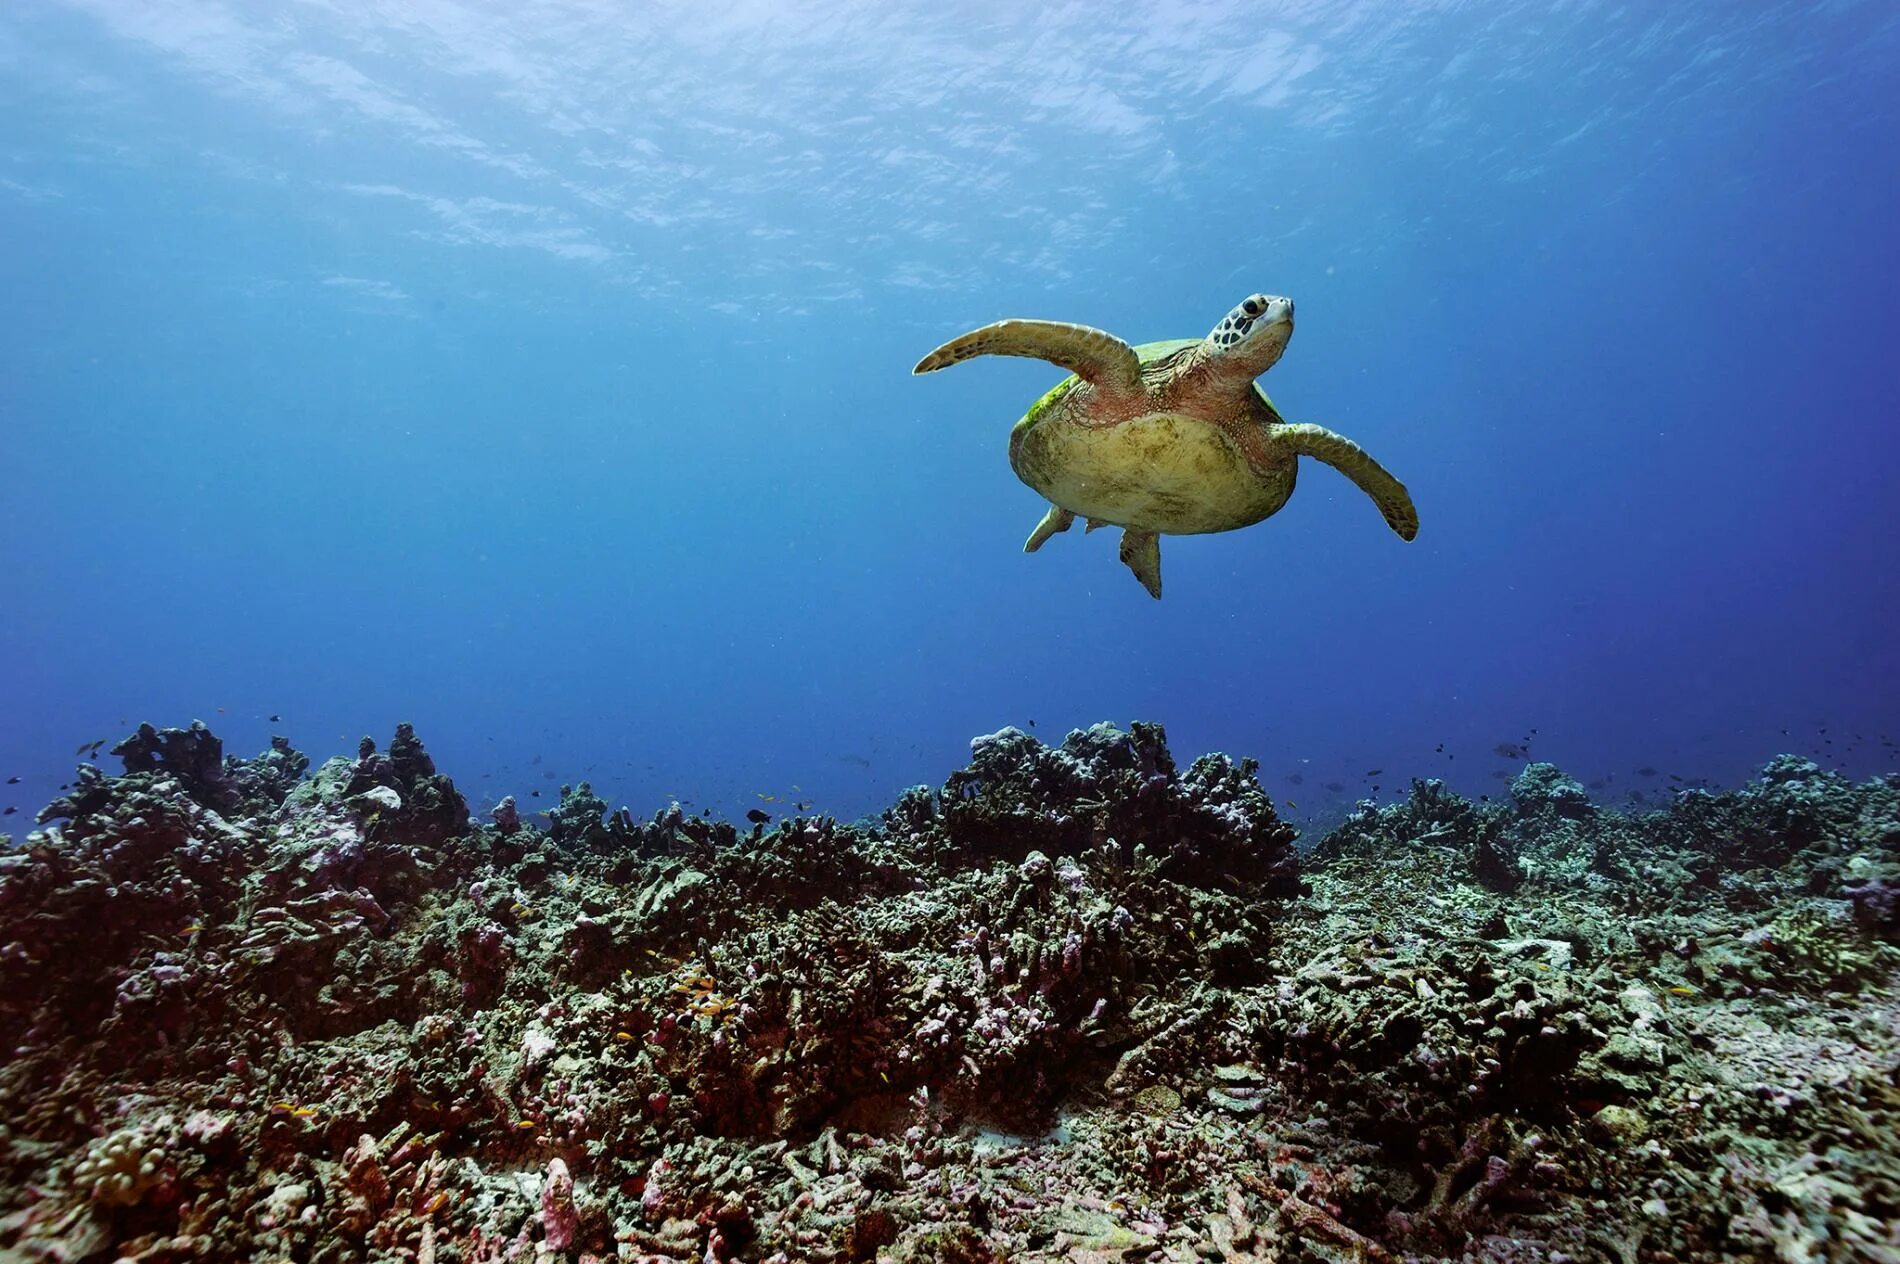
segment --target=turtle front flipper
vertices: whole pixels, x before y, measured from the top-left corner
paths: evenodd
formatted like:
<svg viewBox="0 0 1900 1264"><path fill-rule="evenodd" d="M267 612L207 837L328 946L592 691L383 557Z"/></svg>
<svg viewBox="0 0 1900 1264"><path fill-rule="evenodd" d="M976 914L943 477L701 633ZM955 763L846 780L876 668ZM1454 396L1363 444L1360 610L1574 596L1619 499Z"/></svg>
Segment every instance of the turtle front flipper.
<svg viewBox="0 0 1900 1264"><path fill-rule="evenodd" d="M938 347L918 362L912 373L926 374L981 355L1005 355L1044 359L1071 372L1103 391L1120 394L1141 389L1138 357L1131 346L1105 331L1075 324L1032 320L1003 320L962 335Z"/></svg>
<svg viewBox="0 0 1900 1264"><path fill-rule="evenodd" d="M1125 529L1119 551L1120 558L1132 571L1153 598L1160 599L1162 593L1158 536L1156 532Z"/></svg>
<svg viewBox="0 0 1900 1264"><path fill-rule="evenodd" d="M1033 531L1024 546L1024 552L1034 553L1054 534L1067 531L1072 525L1076 516L1073 512L1052 505Z"/></svg>
<svg viewBox="0 0 1900 1264"><path fill-rule="evenodd" d="M1374 500L1388 524L1403 540L1411 541L1417 534L1419 518L1406 487L1354 442L1320 426L1302 423L1271 426L1270 441L1281 444L1294 453L1314 458L1337 469Z"/></svg>

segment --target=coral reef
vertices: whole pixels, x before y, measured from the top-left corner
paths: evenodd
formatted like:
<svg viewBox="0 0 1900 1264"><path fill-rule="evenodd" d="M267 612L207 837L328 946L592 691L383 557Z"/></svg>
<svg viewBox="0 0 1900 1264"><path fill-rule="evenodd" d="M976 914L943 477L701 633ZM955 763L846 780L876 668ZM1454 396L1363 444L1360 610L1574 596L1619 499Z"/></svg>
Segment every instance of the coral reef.
<svg viewBox="0 0 1900 1264"><path fill-rule="evenodd" d="M1012 728L981 738L941 789L913 788L873 822L800 816L743 830L669 808L639 822L578 784L536 825L507 798L477 818L410 729L316 768L280 739L257 760L234 760L206 728L141 729L117 747L124 775L85 770L0 868L0 1260L593 1261L1379 1261L1900 1260L1900 778L1854 785L1786 756L1737 793L1684 792L1667 811L1631 815L1600 806L1551 764L1527 766L1504 804L1473 804L1426 780L1395 805L1364 805L1302 860L1248 763L1208 755L1179 770L1157 725L1075 731L1054 748Z"/></svg>

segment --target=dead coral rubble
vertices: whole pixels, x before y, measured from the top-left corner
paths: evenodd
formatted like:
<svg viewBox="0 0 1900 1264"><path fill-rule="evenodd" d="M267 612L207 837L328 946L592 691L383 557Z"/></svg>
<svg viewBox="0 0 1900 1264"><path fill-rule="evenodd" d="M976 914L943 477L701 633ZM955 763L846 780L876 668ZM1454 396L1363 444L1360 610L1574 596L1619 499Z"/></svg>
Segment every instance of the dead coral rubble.
<svg viewBox="0 0 1900 1264"><path fill-rule="evenodd" d="M1900 1260L1900 1021L1892 892L1900 885L1900 782L1852 785L1786 757L1734 795L1685 794L1669 812L1630 817L1598 806L1551 765L1527 767L1507 805L1474 805L1427 781L1397 805L1362 808L1302 863L1248 764L1210 755L1179 771L1157 726L1096 726L1050 748L1013 729L981 738L941 791L912 789L874 823L799 817L744 832L670 808L641 823L577 785L538 829L505 800L481 826L409 730L316 769L279 739L259 760L235 761L197 726L140 732L119 747L126 774L84 773L0 869L0 1260L1268 1261Z"/></svg>

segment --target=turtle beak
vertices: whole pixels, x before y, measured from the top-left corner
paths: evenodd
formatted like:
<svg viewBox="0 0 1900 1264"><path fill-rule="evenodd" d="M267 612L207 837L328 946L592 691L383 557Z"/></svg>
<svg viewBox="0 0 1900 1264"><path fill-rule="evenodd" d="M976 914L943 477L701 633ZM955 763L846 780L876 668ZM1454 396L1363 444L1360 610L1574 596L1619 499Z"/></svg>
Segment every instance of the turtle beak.
<svg viewBox="0 0 1900 1264"><path fill-rule="evenodd" d="M1294 304L1290 298L1274 296L1268 299L1267 307L1259 319L1259 325L1270 326L1280 324L1292 325L1293 321Z"/></svg>

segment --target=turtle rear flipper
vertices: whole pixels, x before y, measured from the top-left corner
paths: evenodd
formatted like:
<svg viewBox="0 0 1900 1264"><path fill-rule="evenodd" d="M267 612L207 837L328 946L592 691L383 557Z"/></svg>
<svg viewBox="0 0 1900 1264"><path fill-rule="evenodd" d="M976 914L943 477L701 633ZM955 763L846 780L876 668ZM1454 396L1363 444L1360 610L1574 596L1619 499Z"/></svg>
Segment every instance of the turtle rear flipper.
<svg viewBox="0 0 1900 1264"><path fill-rule="evenodd" d="M1419 518L1406 487L1354 442L1323 427L1307 423L1275 425L1270 430L1270 438L1296 454L1312 457L1337 469L1374 500L1388 524L1403 540L1411 541L1417 534Z"/></svg>
<svg viewBox="0 0 1900 1264"><path fill-rule="evenodd" d="M1133 347L1105 331L1075 324L1032 320L1003 320L959 336L933 350L915 365L913 374L926 374L981 355L1005 355L1044 359L1071 372L1104 392L1119 394L1141 391L1140 365Z"/></svg>
<svg viewBox="0 0 1900 1264"><path fill-rule="evenodd" d="M1153 598L1159 600L1162 594L1158 537L1156 532L1125 529L1119 551L1120 558L1132 571Z"/></svg>
<svg viewBox="0 0 1900 1264"><path fill-rule="evenodd" d="M1024 546L1024 552L1035 552L1054 534L1066 531L1072 526L1076 516L1073 512L1052 505L1033 531Z"/></svg>

